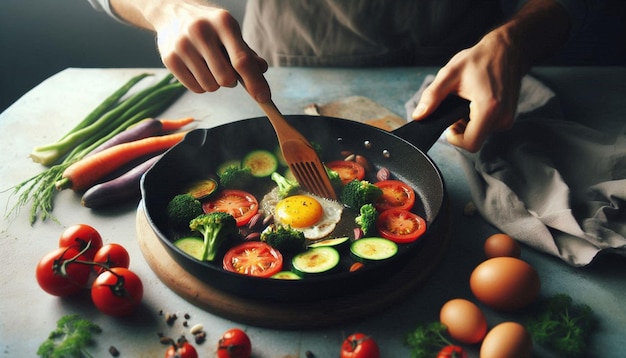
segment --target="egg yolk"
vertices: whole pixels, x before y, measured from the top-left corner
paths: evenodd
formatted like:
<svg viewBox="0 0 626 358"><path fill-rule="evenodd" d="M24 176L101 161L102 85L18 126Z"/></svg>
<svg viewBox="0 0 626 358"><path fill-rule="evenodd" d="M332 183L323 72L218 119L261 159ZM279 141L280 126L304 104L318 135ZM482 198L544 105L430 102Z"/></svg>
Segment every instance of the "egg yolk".
<svg viewBox="0 0 626 358"><path fill-rule="evenodd" d="M316 224L323 216L323 209L320 203L312 197L305 195L295 195L282 199L276 204L275 213L276 219L280 222L286 225L289 225L294 228L304 228Z"/></svg>

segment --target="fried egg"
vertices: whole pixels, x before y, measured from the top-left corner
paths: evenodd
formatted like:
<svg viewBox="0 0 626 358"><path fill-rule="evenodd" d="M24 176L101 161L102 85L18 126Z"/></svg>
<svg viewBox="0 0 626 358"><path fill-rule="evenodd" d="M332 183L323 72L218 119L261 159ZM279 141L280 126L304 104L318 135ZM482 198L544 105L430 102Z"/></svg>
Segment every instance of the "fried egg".
<svg viewBox="0 0 626 358"><path fill-rule="evenodd" d="M343 205L339 202L317 196L313 194L306 193L290 196L283 199L279 199L276 188L265 195L261 202L261 207L265 212L266 215L272 215L276 224L287 225L295 229L303 232L306 239L313 240L320 239L330 235L333 231L338 223L341 219L343 209Z"/></svg>

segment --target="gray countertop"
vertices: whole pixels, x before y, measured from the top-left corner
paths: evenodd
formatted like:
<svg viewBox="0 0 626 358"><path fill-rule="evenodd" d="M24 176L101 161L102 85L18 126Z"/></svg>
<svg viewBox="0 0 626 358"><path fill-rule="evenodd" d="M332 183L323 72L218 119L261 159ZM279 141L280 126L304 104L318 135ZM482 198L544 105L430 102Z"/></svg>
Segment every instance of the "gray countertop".
<svg viewBox="0 0 626 358"><path fill-rule="evenodd" d="M171 328L159 312L190 314L189 324L202 323L207 331L207 342L198 346L201 358L214 356L215 345L222 332L231 327L245 328L253 341L253 357L304 357L307 350L319 357L337 357L342 339L352 332L361 331L372 335L380 345L383 357L409 357L409 350L402 345L403 336L417 326L437 320L440 307L449 299L461 296L475 301L469 289L468 277L473 268L484 259L481 246L485 238L498 231L478 216L465 216L462 209L471 200L462 169L447 144L436 143L428 153L442 170L447 186L452 214L452 235L450 248L438 269L425 285L406 299L381 313L353 322L324 329L287 331L249 326L213 315L187 302L166 287L151 270L143 257L136 240L135 225L136 204L103 213L81 207L78 194L65 190L56 195L54 213L57 219L28 225L27 207L15 217L3 220L0 229L0 262L2 266L0 318L0 357L31 357L62 315L75 312L96 321L103 329L91 351L96 357L106 357L109 346L115 345L124 357L162 357L165 349L158 341L158 332L174 336L188 332L180 319ZM34 146L54 141L135 73L149 71L164 75L164 69L68 69L46 80L0 114L0 200L10 208L14 200L7 189L42 170L41 166L30 161L27 156ZM37 285L34 274L38 259L55 247L64 227L77 223L86 223L99 229L105 242L121 242L131 253L131 267L142 279L145 291L142 306L133 316L123 319L111 318L99 313L90 303L88 297L61 299L46 294ZM277 104L285 114L301 113L306 105L356 95L368 97L402 116L405 112L404 104L419 87L425 76L436 72L434 68L337 69L272 68L267 75ZM600 323L592 340L590 352L599 357L622 351L626 328L626 309L622 299L626 296L626 259L609 256L586 268L571 267L557 259L523 246L522 257L537 269L542 281L541 296L567 293L577 302L589 304L597 314ZM626 68L538 68L532 73L554 90L561 101L566 116L608 130L621 129L626 111ZM261 116L260 109L238 87L200 95L186 92L162 117L194 116L202 127L209 127L239 119ZM519 315L499 313L485 308L489 326L508 320L524 320ZM478 356L478 346L468 346L470 356ZM548 356L542 350L536 349L536 356Z"/></svg>

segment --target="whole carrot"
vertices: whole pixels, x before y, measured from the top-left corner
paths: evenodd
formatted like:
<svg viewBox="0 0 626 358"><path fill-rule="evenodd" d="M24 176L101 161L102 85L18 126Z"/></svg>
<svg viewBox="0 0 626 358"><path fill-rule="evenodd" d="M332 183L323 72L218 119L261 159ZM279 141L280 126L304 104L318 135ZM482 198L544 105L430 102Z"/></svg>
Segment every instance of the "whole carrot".
<svg viewBox="0 0 626 358"><path fill-rule="evenodd" d="M164 151L170 148L182 140L187 132L179 132L173 134L151 137L131 142L121 144L107 149L92 156L84 158L74 163L65 169L61 179L54 184L58 190L70 188L76 191L80 191L89 188L95 184L105 176L134 160L149 155Z"/></svg>
<svg viewBox="0 0 626 358"><path fill-rule="evenodd" d="M178 119L157 119L161 122L162 128L162 132L167 133L173 132L178 130L187 125L195 121L194 117L185 117Z"/></svg>
<svg viewBox="0 0 626 358"><path fill-rule="evenodd" d="M86 157L94 155L102 151L120 144L142 139L157 135L162 132L162 126L160 121L152 118L147 118L112 137L98 146L87 154Z"/></svg>
<svg viewBox="0 0 626 358"><path fill-rule="evenodd" d="M81 204L86 207L94 209L109 207L139 199L141 197L140 184L141 177L155 163L160 159L161 155L156 155L126 172L118 177L108 181L94 185L87 190L83 195L81 199Z"/></svg>

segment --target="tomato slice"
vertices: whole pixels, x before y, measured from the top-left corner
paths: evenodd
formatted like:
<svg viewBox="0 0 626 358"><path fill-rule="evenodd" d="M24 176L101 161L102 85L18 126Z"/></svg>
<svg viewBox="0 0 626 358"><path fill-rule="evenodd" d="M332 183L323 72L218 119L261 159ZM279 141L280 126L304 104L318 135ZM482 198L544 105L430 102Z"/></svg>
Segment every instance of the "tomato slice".
<svg viewBox="0 0 626 358"><path fill-rule="evenodd" d="M218 212L225 212L231 214L236 220L238 226L245 226L258 211L259 205L257 199L250 193L240 190L229 189L227 190L223 190L203 201L203 209L205 213Z"/></svg>
<svg viewBox="0 0 626 358"><path fill-rule="evenodd" d="M423 218L407 210L394 208L381 212L377 220L377 227L381 236L397 243L407 243L412 242L419 238L426 230L426 223Z"/></svg>
<svg viewBox="0 0 626 358"><path fill-rule="evenodd" d="M360 164L354 161L336 160L338 161L332 161L324 164L331 170L336 171L344 184L356 179L359 180L363 180L365 176L365 168Z"/></svg>
<svg viewBox="0 0 626 358"><path fill-rule="evenodd" d="M227 251L223 259L223 268L228 271L258 277L269 277L281 271L283 266L283 258L280 252L263 242L254 241L244 243L234 247Z"/></svg>
<svg viewBox="0 0 626 358"><path fill-rule="evenodd" d="M383 191L382 195L375 203L375 207L381 212L388 209L397 208L406 210L410 210L413 206L415 202L415 192L409 185L401 181L395 180L386 180L373 183Z"/></svg>

